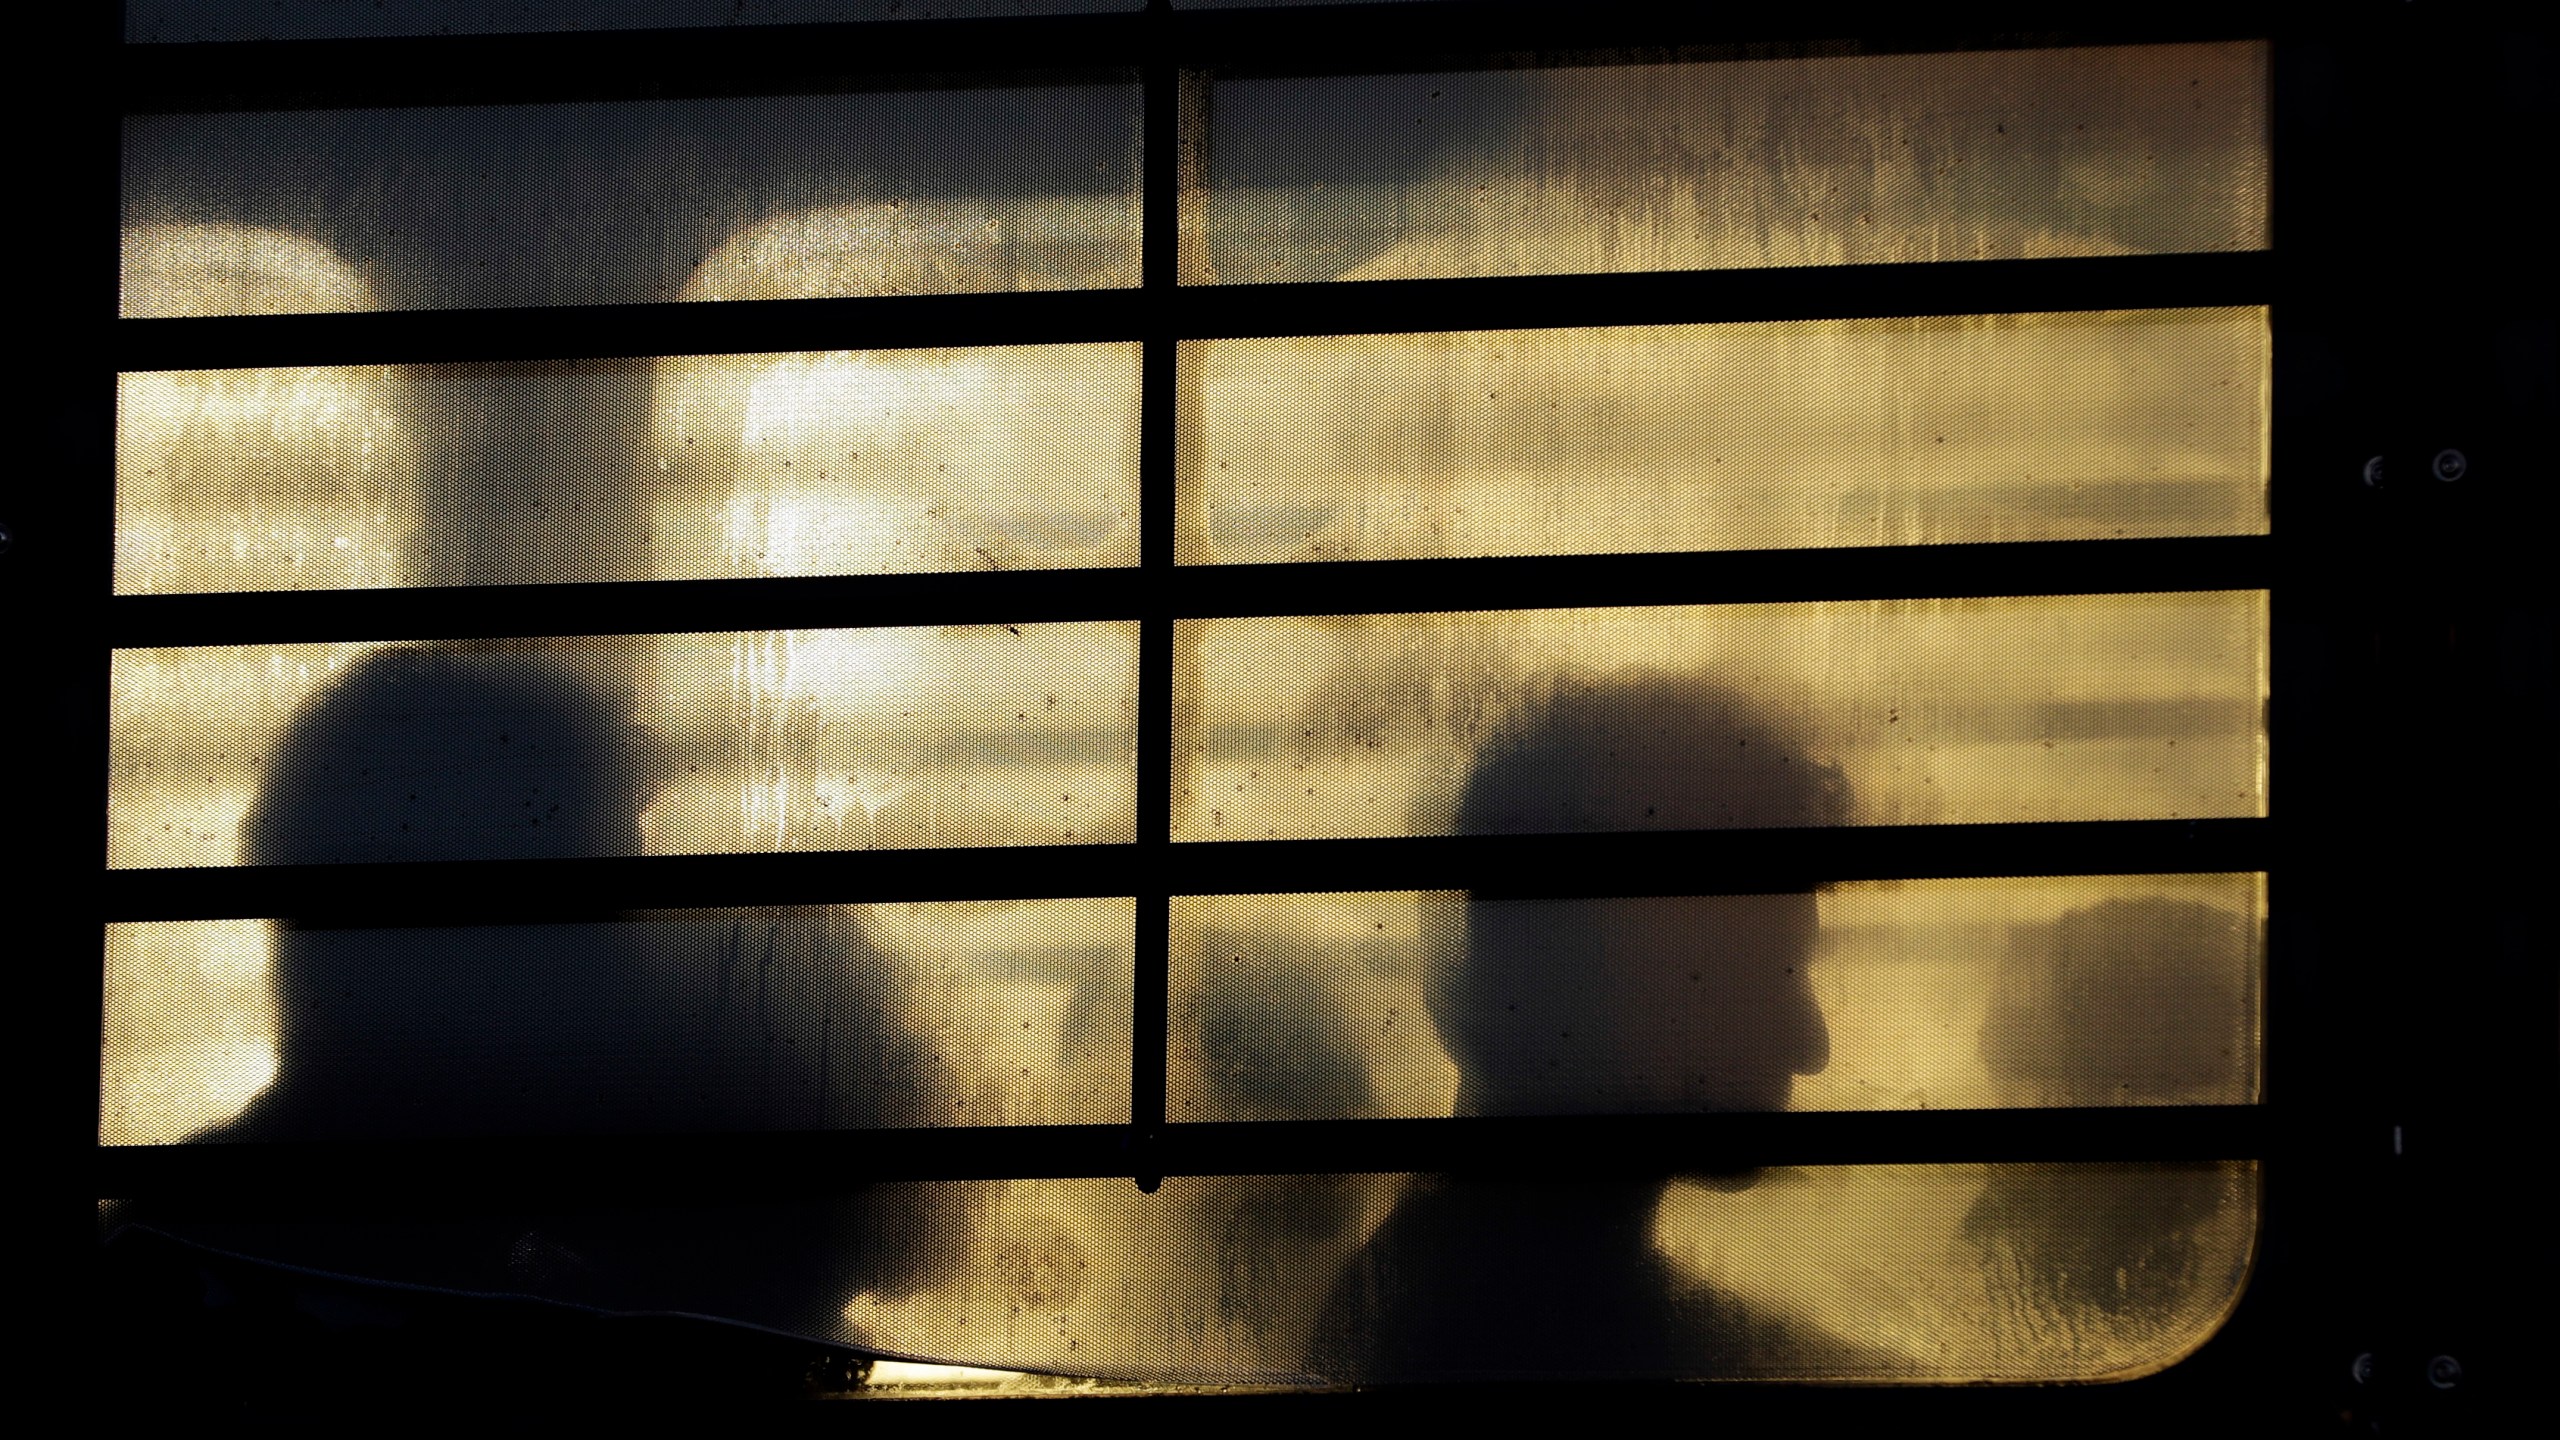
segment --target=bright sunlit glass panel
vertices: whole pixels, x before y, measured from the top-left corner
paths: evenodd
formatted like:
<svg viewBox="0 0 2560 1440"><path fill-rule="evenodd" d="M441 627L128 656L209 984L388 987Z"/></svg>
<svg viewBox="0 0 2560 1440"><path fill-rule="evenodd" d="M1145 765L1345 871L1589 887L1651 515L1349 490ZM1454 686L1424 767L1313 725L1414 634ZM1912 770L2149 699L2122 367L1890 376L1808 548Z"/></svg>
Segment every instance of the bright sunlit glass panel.
<svg viewBox="0 0 2560 1440"><path fill-rule="evenodd" d="M1138 88L1095 84L654 101L133 115L124 122L124 316L136 318L350 308L399 310L1108 288L1137 283ZM237 262L241 233L281 233L328 252L365 281L361 305L251 305L184 279Z"/></svg>
<svg viewBox="0 0 2560 1440"><path fill-rule="evenodd" d="M1185 347L1199 437L1181 473L1181 560L1236 563L1962 543L2265 533L2269 342L2265 310L2227 309L1220 340Z"/></svg>
<svg viewBox="0 0 2560 1440"><path fill-rule="evenodd" d="M1188 620L1177 623L1177 659L1197 689L1174 727L1174 836L1182 840L1796 826L2245 817L2264 814L2269 600L2264 591ZM1515 781L1483 779L1496 760Z"/></svg>
<svg viewBox="0 0 2560 1440"><path fill-rule="evenodd" d="M2261 42L1912 54L1217 80L1205 179L1190 197L1200 240L1186 242L1186 280L1216 283L1587 273L2257 250L2268 245L2267 49Z"/></svg>
<svg viewBox="0 0 2560 1440"><path fill-rule="evenodd" d="M1133 836L1136 625L1104 622L555 639L470 644L249 646L117 651L112 678L110 865L131 867L1127 842Z"/></svg>
<svg viewBox="0 0 2560 1440"><path fill-rule="evenodd" d="M378 1139L501 1134L611 1134L1122 1122L1128 1113L1132 907L1126 898L635 913L612 919L508 926L327 928L248 921L109 926L101 1079L101 1141Z"/></svg>
<svg viewBox="0 0 2560 1440"><path fill-rule="evenodd" d="M119 377L117 591L151 593L856 574L1133 565L1136 559L1137 357L1134 345L1075 345L461 365L422 365L133 373Z"/></svg>
<svg viewBox="0 0 2560 1440"><path fill-rule="evenodd" d="M1182 1121L1309 1120L1475 1114L1670 1113L1725 1109L1870 1110L2251 1103L2257 1098L2264 877L2246 874L1840 882L1811 895L1469 901L1461 891L1176 897L1171 916L1171 1114Z"/></svg>

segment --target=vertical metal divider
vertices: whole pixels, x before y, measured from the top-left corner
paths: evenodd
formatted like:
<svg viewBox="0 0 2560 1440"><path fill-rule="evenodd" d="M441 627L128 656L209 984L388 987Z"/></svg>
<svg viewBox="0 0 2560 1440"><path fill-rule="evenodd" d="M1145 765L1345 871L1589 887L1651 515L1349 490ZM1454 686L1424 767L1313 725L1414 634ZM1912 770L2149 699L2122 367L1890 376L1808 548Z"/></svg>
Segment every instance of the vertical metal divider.
<svg viewBox="0 0 2560 1440"><path fill-rule="evenodd" d="M106 1105L102 1082L107 988L103 877L108 862L113 658L106 615L114 592L116 375L114 362L121 284L121 110L112 78L123 47L121 9L39 21L35 45L62 60L72 84L28 100L70 131L70 143L42 147L33 190L61 204L71 239L69 284L41 287L32 334L62 337L74 359L53 382L60 403L48 427L46 479L18 487L0 521L11 529L0 593L26 619L49 612L63 619L24 627L23 710L0 727L16 737L28 799L22 815L60 818L66 843L40 847L27 864L24 896L95 897L90 904L28 903L17 908L26 957L60 956L62 975L78 976L77 1006L58 1013L89 1017L65 1026L82 1056L71 1115L81 1131L75 1142L91 1157L89 1194L61 1197L86 1214L93 1244L105 1218L100 1202L120 1199L95 1180ZM83 1292L62 1313L85 1314L93 1292Z"/></svg>
<svg viewBox="0 0 2560 1440"><path fill-rule="evenodd" d="M1176 288L1180 280L1182 88L1170 0L1149 0L1144 19L1141 73L1141 272L1140 567L1142 573L1138 679L1133 876L1135 883L1133 1008L1131 1039L1131 1174L1141 1192L1153 1193L1161 1181L1168 1061L1169 922L1168 856L1171 827L1175 650L1171 572L1176 560L1174 488L1178 469Z"/></svg>

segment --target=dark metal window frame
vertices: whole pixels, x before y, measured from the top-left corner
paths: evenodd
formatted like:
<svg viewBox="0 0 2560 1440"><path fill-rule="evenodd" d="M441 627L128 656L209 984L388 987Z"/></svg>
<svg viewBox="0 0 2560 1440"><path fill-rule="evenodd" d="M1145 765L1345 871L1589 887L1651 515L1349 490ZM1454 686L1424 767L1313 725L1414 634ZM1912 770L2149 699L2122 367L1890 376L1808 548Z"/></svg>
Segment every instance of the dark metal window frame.
<svg viewBox="0 0 2560 1440"><path fill-rule="evenodd" d="M1723 1387L1683 1403L2028 1415L2248 1403L2322 1416L2359 1346L2395 1357L2426 1342L2330 1337L2332 1190L2395 1183L2380 1138L2397 1098L2363 1096L2315 1027L2370 1020L2291 917L2345 916L2348 888L2325 864L2352 744L2327 718L2367 680L2339 660L2388 621L2355 598L2357 556L2413 523L2475 534L2483 516L2376 504L2335 484L2346 455L2411 447L2390 421L2335 440L2314 428L2355 415L2358 305L2320 228L2357 213L2352 188L2307 132L2392 41L2289 36L2249 8L2152 6L1920 16L1904 8L1666 18L1655 7L1411 4L1317 12L1149 12L1064 19L137 48L96 32L63 39L106 78L53 186L71 215L71 284L48 302L75 357L51 434L67 483L11 501L9 592L67 601L30 653L58 677L30 724L71 758L31 776L39 813L97 817L47 862L64 895L96 898L32 917L54 954L97 956L101 922L238 917L512 919L552 910L1089 895L1138 895L1132 1113L1129 1125L588 1141L101 1147L94 1044L72 1065L88 1196L172 1196L273 1208L399 1194L433 1206L533 1188L778 1193L884 1178L1134 1176L1384 1170L1643 1173L1667 1151L1740 1163L2259 1159L2267 1177L2260 1271L2225 1332L2169 1373L2103 1391L1890 1399L1816 1390L1745 1402ZM1624 893L1631 874L1705 865L1734 880L2265 871L2285 923L2270 932L2265 1105L2118 1110L1174 1124L1164 1116L1168 900L1181 894L1536 884L1550 893ZM1327 565L1320 593L1287 567L1173 565L1176 342L1210 337L2231 305L2275 306L2277 531L2262 537ZM1177 617L2223 589L2274 591L2277 819L1552 837L1172 843L1167 831ZM1141 564L1119 571L517 586L455 591L111 597L113 374L163 368L683 354L1086 340L1141 342ZM2277 249L2267 253L1296 286L1176 286L1182 123L1202 75L1379 72L1602 55L1802 54L1809 33L1819 54L2273 35ZM1140 622L1138 836L1133 845L448 864L430 914L404 865L104 871L106 661L114 647L1096 619ZM1138 291L147 321L115 320L115 145L124 112L563 98L564 73L578 98L793 92L852 71L890 88L1066 72L1134 74L1144 87L1144 282Z"/></svg>

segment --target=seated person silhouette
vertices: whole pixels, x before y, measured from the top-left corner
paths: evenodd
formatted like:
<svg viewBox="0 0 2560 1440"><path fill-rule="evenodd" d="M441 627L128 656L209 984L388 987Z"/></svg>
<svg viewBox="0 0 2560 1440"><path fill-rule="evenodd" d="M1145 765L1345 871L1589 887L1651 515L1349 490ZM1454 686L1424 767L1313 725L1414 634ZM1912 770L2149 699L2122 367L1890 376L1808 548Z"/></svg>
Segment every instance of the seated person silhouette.
<svg viewBox="0 0 2560 1440"><path fill-rule="evenodd" d="M2254 1036L2249 983L2255 956L2241 913L2198 902L2151 896L2114 899L2070 911L2051 924L2020 927L2003 957L1978 1046L2003 1104L2078 1106L2247 1102L2245 1047ZM2128 1339L2184 1323L2210 1323L2231 1293L2247 1248L2235 1232L2227 1250L2202 1241L2212 1221L2255 1212L2234 1166L2156 1163L2137 1165L2007 1165L1993 1167L1961 1230L1999 1289L2011 1292L2044 1332L2076 1333L2098 1321L2104 1333Z"/></svg>
<svg viewBox="0 0 2560 1440"><path fill-rule="evenodd" d="M540 924L338 928L278 923L272 960L278 1056L276 1079L233 1122L199 1139L225 1141L388 1140L809 1130L914 1122L917 1095L937 1093L928 1048L898 1023L884 968L855 918L838 906L775 910L582 915ZM547 646L391 647L368 655L297 715L276 747L244 829L244 859L261 865L636 855L649 770L627 696L609 671ZM737 1204L514 1200L500 1184L494 1207L388 1219L359 1202L317 1221L205 1223L160 1204L132 1218L216 1250L328 1274L474 1294L530 1296L617 1311L687 1312L822 1338L839 1335L848 1296L917 1284L928 1238L956 1216L918 1216L900 1255L861 1255L851 1236L899 1229L877 1217L907 1189L799 1202L742 1196Z"/></svg>
<svg viewBox="0 0 2560 1440"><path fill-rule="evenodd" d="M1469 897L1463 952L1435 968L1427 992L1432 1015L1459 1074L1458 1115L1612 1114L1785 1109L1796 1075L1817 1073L1828 1061L1828 1034L1805 975L1818 924L1810 883L1803 893L1533 901ZM1306 1368L1328 1380L1366 1382L1487 1378L1690 1377L1728 1372L1739 1357L1818 1372L1835 1346L1676 1274L1654 1246L1654 1218L1666 1184L1679 1177L1740 1189L1750 1173L1681 1176L1675 1159L1655 1178L1419 1180L1345 1269L1317 1324ZM1835 824L1846 820L1847 792L1836 773L1792 748L1774 723L1741 697L1698 680L1645 674L1566 684L1482 752L1460 797L1455 828L1463 834Z"/></svg>

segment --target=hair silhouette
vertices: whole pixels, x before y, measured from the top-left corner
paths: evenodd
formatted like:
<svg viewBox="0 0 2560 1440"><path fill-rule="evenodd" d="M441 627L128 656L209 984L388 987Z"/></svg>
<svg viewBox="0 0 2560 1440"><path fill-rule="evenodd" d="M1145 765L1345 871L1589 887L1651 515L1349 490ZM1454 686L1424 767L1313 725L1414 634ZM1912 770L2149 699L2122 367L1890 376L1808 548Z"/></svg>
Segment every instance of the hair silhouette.
<svg viewBox="0 0 2560 1440"><path fill-rule="evenodd" d="M1794 1076L1822 1068L1828 1037L1805 976L1816 920L1811 893L1528 901L1471 896L1464 949L1435 967L1426 993L1459 1078L1460 1114L1585 1113L1784 1108ZM1822 1344L1673 1275L1652 1245L1653 1216L1675 1161L1659 1179L1547 1181L1441 1179L1418 1182L1341 1276L1316 1330L1308 1367L1337 1380L1706 1375L1728 1367L1742 1349L1806 1357ZM1835 824L1848 817L1846 787L1744 696L1700 679L1644 673L1561 683L1483 748L1457 804L1456 829L1475 833Z"/></svg>

